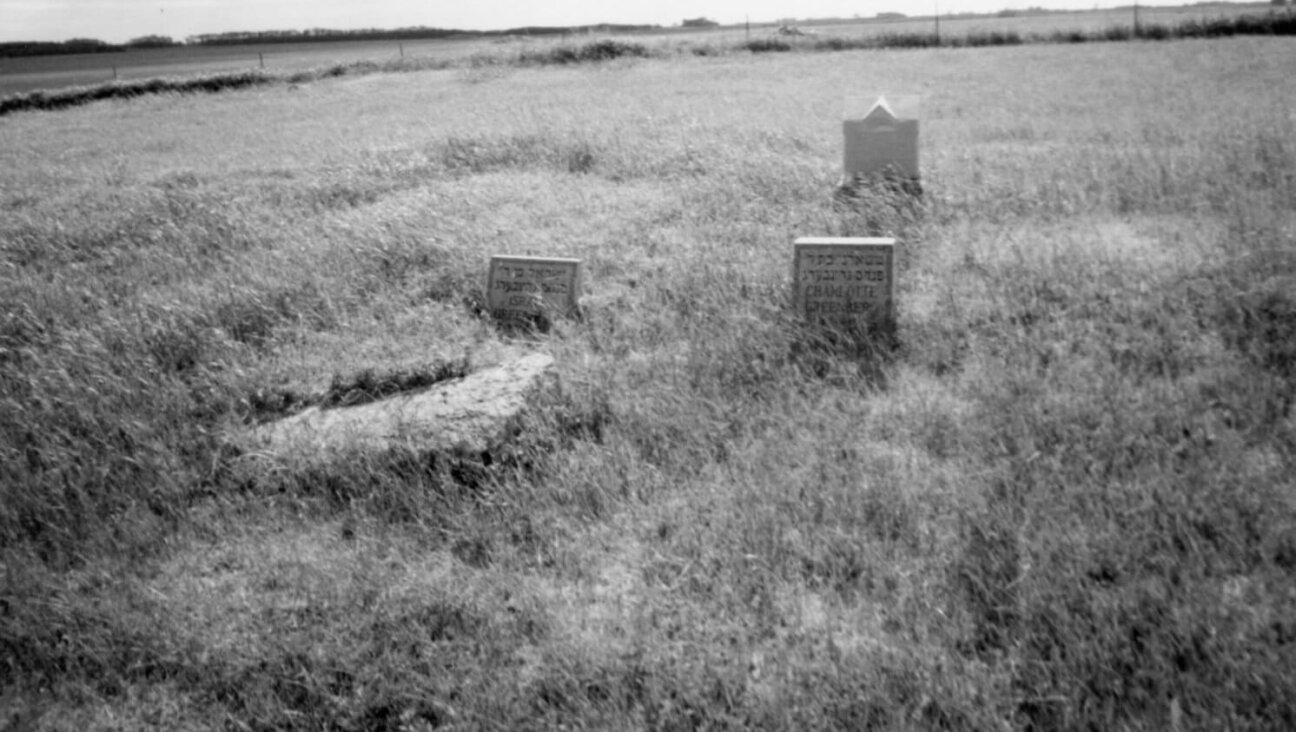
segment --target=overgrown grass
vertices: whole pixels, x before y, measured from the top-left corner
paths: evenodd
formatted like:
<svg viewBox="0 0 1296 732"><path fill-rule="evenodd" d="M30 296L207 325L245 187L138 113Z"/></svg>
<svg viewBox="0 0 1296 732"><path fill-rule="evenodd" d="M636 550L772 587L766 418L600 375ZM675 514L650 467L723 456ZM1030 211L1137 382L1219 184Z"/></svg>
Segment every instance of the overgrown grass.
<svg viewBox="0 0 1296 732"><path fill-rule="evenodd" d="M237 94L11 117L0 128L0 405L0 647L5 721L65 727L529 728L1287 728L1296 713L1294 431L1296 293L1296 129L1282 103L1293 81L1267 39L1190 44L1006 48L1002 53L880 52L865 73L808 54L671 61L501 76L485 86L436 72L368 84L341 77L296 95ZM248 423L316 402L346 404L466 372L522 347L553 352L561 378L518 423L516 439L487 466L449 463L414 445L293 472L228 445ZM899 236L900 342L894 352L836 351L787 312L789 242L801 234ZM879 195L836 202L840 86L932 84L923 124L924 199L907 207ZM500 332L475 309L489 253L581 256L588 281L583 317L522 338ZM1017 93L985 106L1009 75Z"/></svg>
<svg viewBox="0 0 1296 732"><path fill-rule="evenodd" d="M603 62L621 58L645 58L652 55L649 49L642 44L606 39L575 46L565 44L540 51L524 50L517 56L517 62L522 65L563 65L577 63Z"/></svg>

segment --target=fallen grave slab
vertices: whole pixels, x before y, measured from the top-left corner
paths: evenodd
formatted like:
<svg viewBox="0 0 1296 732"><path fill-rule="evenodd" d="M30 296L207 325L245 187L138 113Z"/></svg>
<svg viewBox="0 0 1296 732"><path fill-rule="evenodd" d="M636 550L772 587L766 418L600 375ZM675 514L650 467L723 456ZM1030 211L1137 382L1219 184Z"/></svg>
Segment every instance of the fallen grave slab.
<svg viewBox="0 0 1296 732"><path fill-rule="evenodd" d="M249 451L259 456L290 461L326 461L338 455L364 451L381 451L398 446L463 455L480 455L497 446L505 437L510 424L525 408L529 400L552 371L554 360L547 354L535 353L452 380L439 383L422 391L402 394L362 405L323 409L315 406L293 416L257 427L250 435Z"/></svg>

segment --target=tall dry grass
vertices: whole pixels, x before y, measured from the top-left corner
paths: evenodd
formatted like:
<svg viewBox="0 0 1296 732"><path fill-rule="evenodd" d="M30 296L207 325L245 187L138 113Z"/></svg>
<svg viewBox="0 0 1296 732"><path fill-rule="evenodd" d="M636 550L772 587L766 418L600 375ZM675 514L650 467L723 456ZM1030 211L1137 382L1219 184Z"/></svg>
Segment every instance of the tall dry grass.
<svg viewBox="0 0 1296 732"><path fill-rule="evenodd" d="M50 727L623 728L1283 728L1292 720L1294 571L1292 301L1296 148L1282 39L1182 43L668 59L623 65L343 78L201 98L171 95L0 122L0 299L0 545L5 719ZM481 365L520 345L554 352L561 380L489 465L456 463L411 446L318 469L286 472L228 446L231 431L348 388L427 383L453 364ZM843 352L817 344L787 312L789 243L799 234L899 236L899 346L893 353ZM922 90L925 198L918 212L878 199L853 208L834 202L843 96L862 88ZM586 316L519 343L498 332L473 309L489 255L501 252L583 257L589 279Z"/></svg>

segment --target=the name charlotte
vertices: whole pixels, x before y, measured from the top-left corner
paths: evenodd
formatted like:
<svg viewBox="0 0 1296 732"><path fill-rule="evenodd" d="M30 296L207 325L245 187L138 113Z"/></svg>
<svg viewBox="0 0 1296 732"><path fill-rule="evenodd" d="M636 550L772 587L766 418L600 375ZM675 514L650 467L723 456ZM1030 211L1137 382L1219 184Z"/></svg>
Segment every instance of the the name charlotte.
<svg viewBox="0 0 1296 732"><path fill-rule="evenodd" d="M889 296L890 262L888 256L875 253L831 253L805 252L800 257L798 274L800 294L806 314L865 315L880 307L885 308L884 302Z"/></svg>
<svg viewBox="0 0 1296 732"><path fill-rule="evenodd" d="M496 268L491 285L493 290L503 293L536 293L566 295L571 292L571 270L566 268L524 265L501 265Z"/></svg>

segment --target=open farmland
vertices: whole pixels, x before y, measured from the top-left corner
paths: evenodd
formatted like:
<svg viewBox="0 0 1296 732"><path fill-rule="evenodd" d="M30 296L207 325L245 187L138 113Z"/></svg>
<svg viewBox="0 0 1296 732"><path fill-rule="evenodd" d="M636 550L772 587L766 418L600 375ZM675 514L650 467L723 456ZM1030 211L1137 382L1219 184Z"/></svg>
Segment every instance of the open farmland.
<svg viewBox="0 0 1296 732"><path fill-rule="evenodd" d="M271 73L286 74L360 62L402 66L418 68L441 64L462 64L475 56L499 56L546 49L582 35L563 38L514 36L479 38L194 46L19 58L0 58L0 97L35 91L165 77L188 77L262 68ZM1072 33L1100 33L1111 29L1132 28L1135 20L1132 7L1034 15L946 17L941 20L941 35L947 39L980 34L1016 34L1025 39ZM776 34L779 23L757 22L748 27L729 26L704 29L666 28L657 33L638 33L621 37L649 45L658 51L681 43L704 46L735 44ZM936 27L931 16L900 20L856 19L826 21L800 20L798 27L811 35L856 41L882 35L931 33ZM1211 20L1265 11L1267 6L1238 4L1140 8L1139 24L1172 27L1188 21Z"/></svg>
<svg viewBox="0 0 1296 732"><path fill-rule="evenodd" d="M136 49L120 52L75 54L18 58L0 58L0 97L34 90L99 84L116 79L122 80L199 75L259 68L278 73L305 71L328 66L366 61L389 61L404 56L423 60L446 59L469 55L475 49L489 49L501 43L482 39L422 40L260 44L228 46L184 46L154 49Z"/></svg>
<svg viewBox="0 0 1296 732"><path fill-rule="evenodd" d="M481 67L345 78L205 96L166 95L0 119L0 667L6 716L41 728L683 728L839 729L1290 728L1296 717L1296 69L1296 43L1286 38L1209 41L669 58L550 68ZM227 437L361 376L435 369L453 358L488 364L513 347L554 354L561 381L528 416L514 445L474 471L451 470L416 446L306 471L283 471L227 444ZM881 231L900 238L899 349L885 355L816 348L787 311L790 244L796 235L861 235ZM925 199L918 211L879 195L854 208L835 203L843 107L856 89L921 93ZM496 252L583 258L587 315L524 339L506 337L476 313L488 257Z"/></svg>
<svg viewBox="0 0 1296 732"><path fill-rule="evenodd" d="M963 17L941 17L941 34L962 35L987 32L1016 33L1022 36L1039 35L1045 36L1056 33L1083 32L1090 33L1113 28L1132 28L1135 19L1133 6L1080 11L1037 14L1025 13ZM1139 24L1172 26L1188 21L1208 20L1249 13L1268 12L1269 8L1264 5L1227 4L1172 7L1141 7L1138 11ZM848 35L871 33L919 33L933 31L935 17L929 16L907 19L883 20L876 19L843 20L821 23L806 21L800 28L823 34Z"/></svg>

